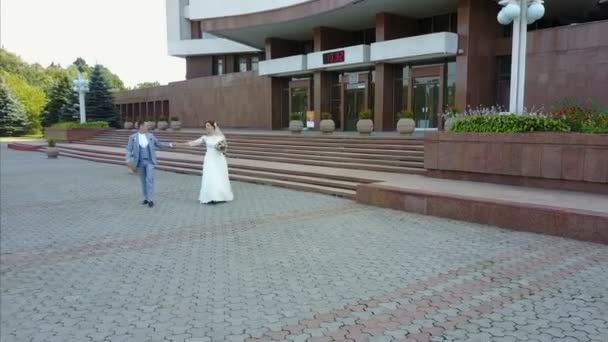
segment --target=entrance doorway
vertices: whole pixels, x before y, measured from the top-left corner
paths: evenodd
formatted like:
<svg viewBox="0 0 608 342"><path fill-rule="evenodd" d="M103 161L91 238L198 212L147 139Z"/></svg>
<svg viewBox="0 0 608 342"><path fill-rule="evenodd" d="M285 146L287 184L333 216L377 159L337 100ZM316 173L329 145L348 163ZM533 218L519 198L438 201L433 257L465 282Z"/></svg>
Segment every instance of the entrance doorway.
<svg viewBox="0 0 608 342"><path fill-rule="evenodd" d="M406 91L409 92L407 97L409 100L408 108L413 112L417 129L438 129L440 124L439 115L444 105L444 64L436 65L415 66L411 68L410 76L408 76L410 85Z"/></svg>
<svg viewBox="0 0 608 342"><path fill-rule="evenodd" d="M344 129L348 131L356 130L356 127L358 119L358 114L365 109L366 87L366 83L358 83L354 84L347 84L345 94L345 102L344 125Z"/></svg>
<svg viewBox="0 0 608 342"><path fill-rule="evenodd" d="M438 128L438 117L440 97L440 76L431 76L429 77L417 77L413 79L413 107L414 119L416 123L416 127L421 129Z"/></svg>

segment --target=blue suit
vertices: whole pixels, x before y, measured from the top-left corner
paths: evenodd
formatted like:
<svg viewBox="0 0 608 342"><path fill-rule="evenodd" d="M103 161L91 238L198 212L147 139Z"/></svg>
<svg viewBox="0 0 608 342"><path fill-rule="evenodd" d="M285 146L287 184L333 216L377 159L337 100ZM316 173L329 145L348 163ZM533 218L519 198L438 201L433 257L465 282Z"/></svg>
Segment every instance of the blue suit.
<svg viewBox="0 0 608 342"><path fill-rule="evenodd" d="M145 134L148 141L148 145L145 149L140 146L138 135L139 133L130 135L125 158L127 163L132 163L136 167L142 183L142 191L145 200L153 201L154 197L154 168L157 163L156 152L156 148L170 148L172 144L168 143L160 142L153 134L149 133Z"/></svg>

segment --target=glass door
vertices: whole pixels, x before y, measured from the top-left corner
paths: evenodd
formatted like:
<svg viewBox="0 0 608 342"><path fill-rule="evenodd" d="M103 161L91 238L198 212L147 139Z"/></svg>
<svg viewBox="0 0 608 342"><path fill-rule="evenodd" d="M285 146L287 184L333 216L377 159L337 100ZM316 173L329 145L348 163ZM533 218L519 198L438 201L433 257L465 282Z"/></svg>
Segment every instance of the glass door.
<svg viewBox="0 0 608 342"><path fill-rule="evenodd" d="M437 76L433 76L429 77L417 77L413 79L413 106L414 118L417 128L426 129L438 127L438 116L440 92L440 78Z"/></svg>
<svg viewBox="0 0 608 342"><path fill-rule="evenodd" d="M356 84L347 84L346 88L345 97L344 129L348 131L355 131L358 119L358 114L365 109L365 105L366 83L358 83Z"/></svg>

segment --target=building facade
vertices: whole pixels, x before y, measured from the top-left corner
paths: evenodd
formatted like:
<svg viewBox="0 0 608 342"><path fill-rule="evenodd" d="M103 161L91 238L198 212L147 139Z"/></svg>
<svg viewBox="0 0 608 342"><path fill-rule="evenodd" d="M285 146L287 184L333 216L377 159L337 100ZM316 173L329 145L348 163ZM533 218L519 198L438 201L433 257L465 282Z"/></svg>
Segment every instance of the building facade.
<svg viewBox="0 0 608 342"><path fill-rule="evenodd" d="M116 104L125 120L163 116L179 116L186 127L200 126L207 119L217 119L223 126L268 129L281 129L288 126L290 112L305 112L317 128L322 113L331 113L339 129L354 131L359 111L372 110L376 130L395 130L396 114L403 110L413 111L418 129L434 129L442 127L441 113L448 107L462 110L468 107L501 105L507 107L509 96L511 40L511 28L497 24L496 16L501 7L493 0L226 0L220 4L211 0L167 0L168 54L185 58L187 67L186 80L155 88L116 93ZM525 107L546 107L563 98L591 99L608 106L608 1L599 0L546 0L546 16L529 27Z"/></svg>

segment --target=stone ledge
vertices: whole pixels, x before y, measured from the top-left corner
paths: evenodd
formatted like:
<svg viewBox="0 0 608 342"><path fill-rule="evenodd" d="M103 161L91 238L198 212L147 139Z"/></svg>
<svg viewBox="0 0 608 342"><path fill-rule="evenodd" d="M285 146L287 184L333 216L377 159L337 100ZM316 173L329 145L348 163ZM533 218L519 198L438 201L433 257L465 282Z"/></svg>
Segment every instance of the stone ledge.
<svg viewBox="0 0 608 342"><path fill-rule="evenodd" d="M573 239L608 244L608 213L568 208L484 198L446 193L423 191L379 184L362 184L357 187L356 199L359 203L421 214L489 225L516 230L557 236Z"/></svg>

